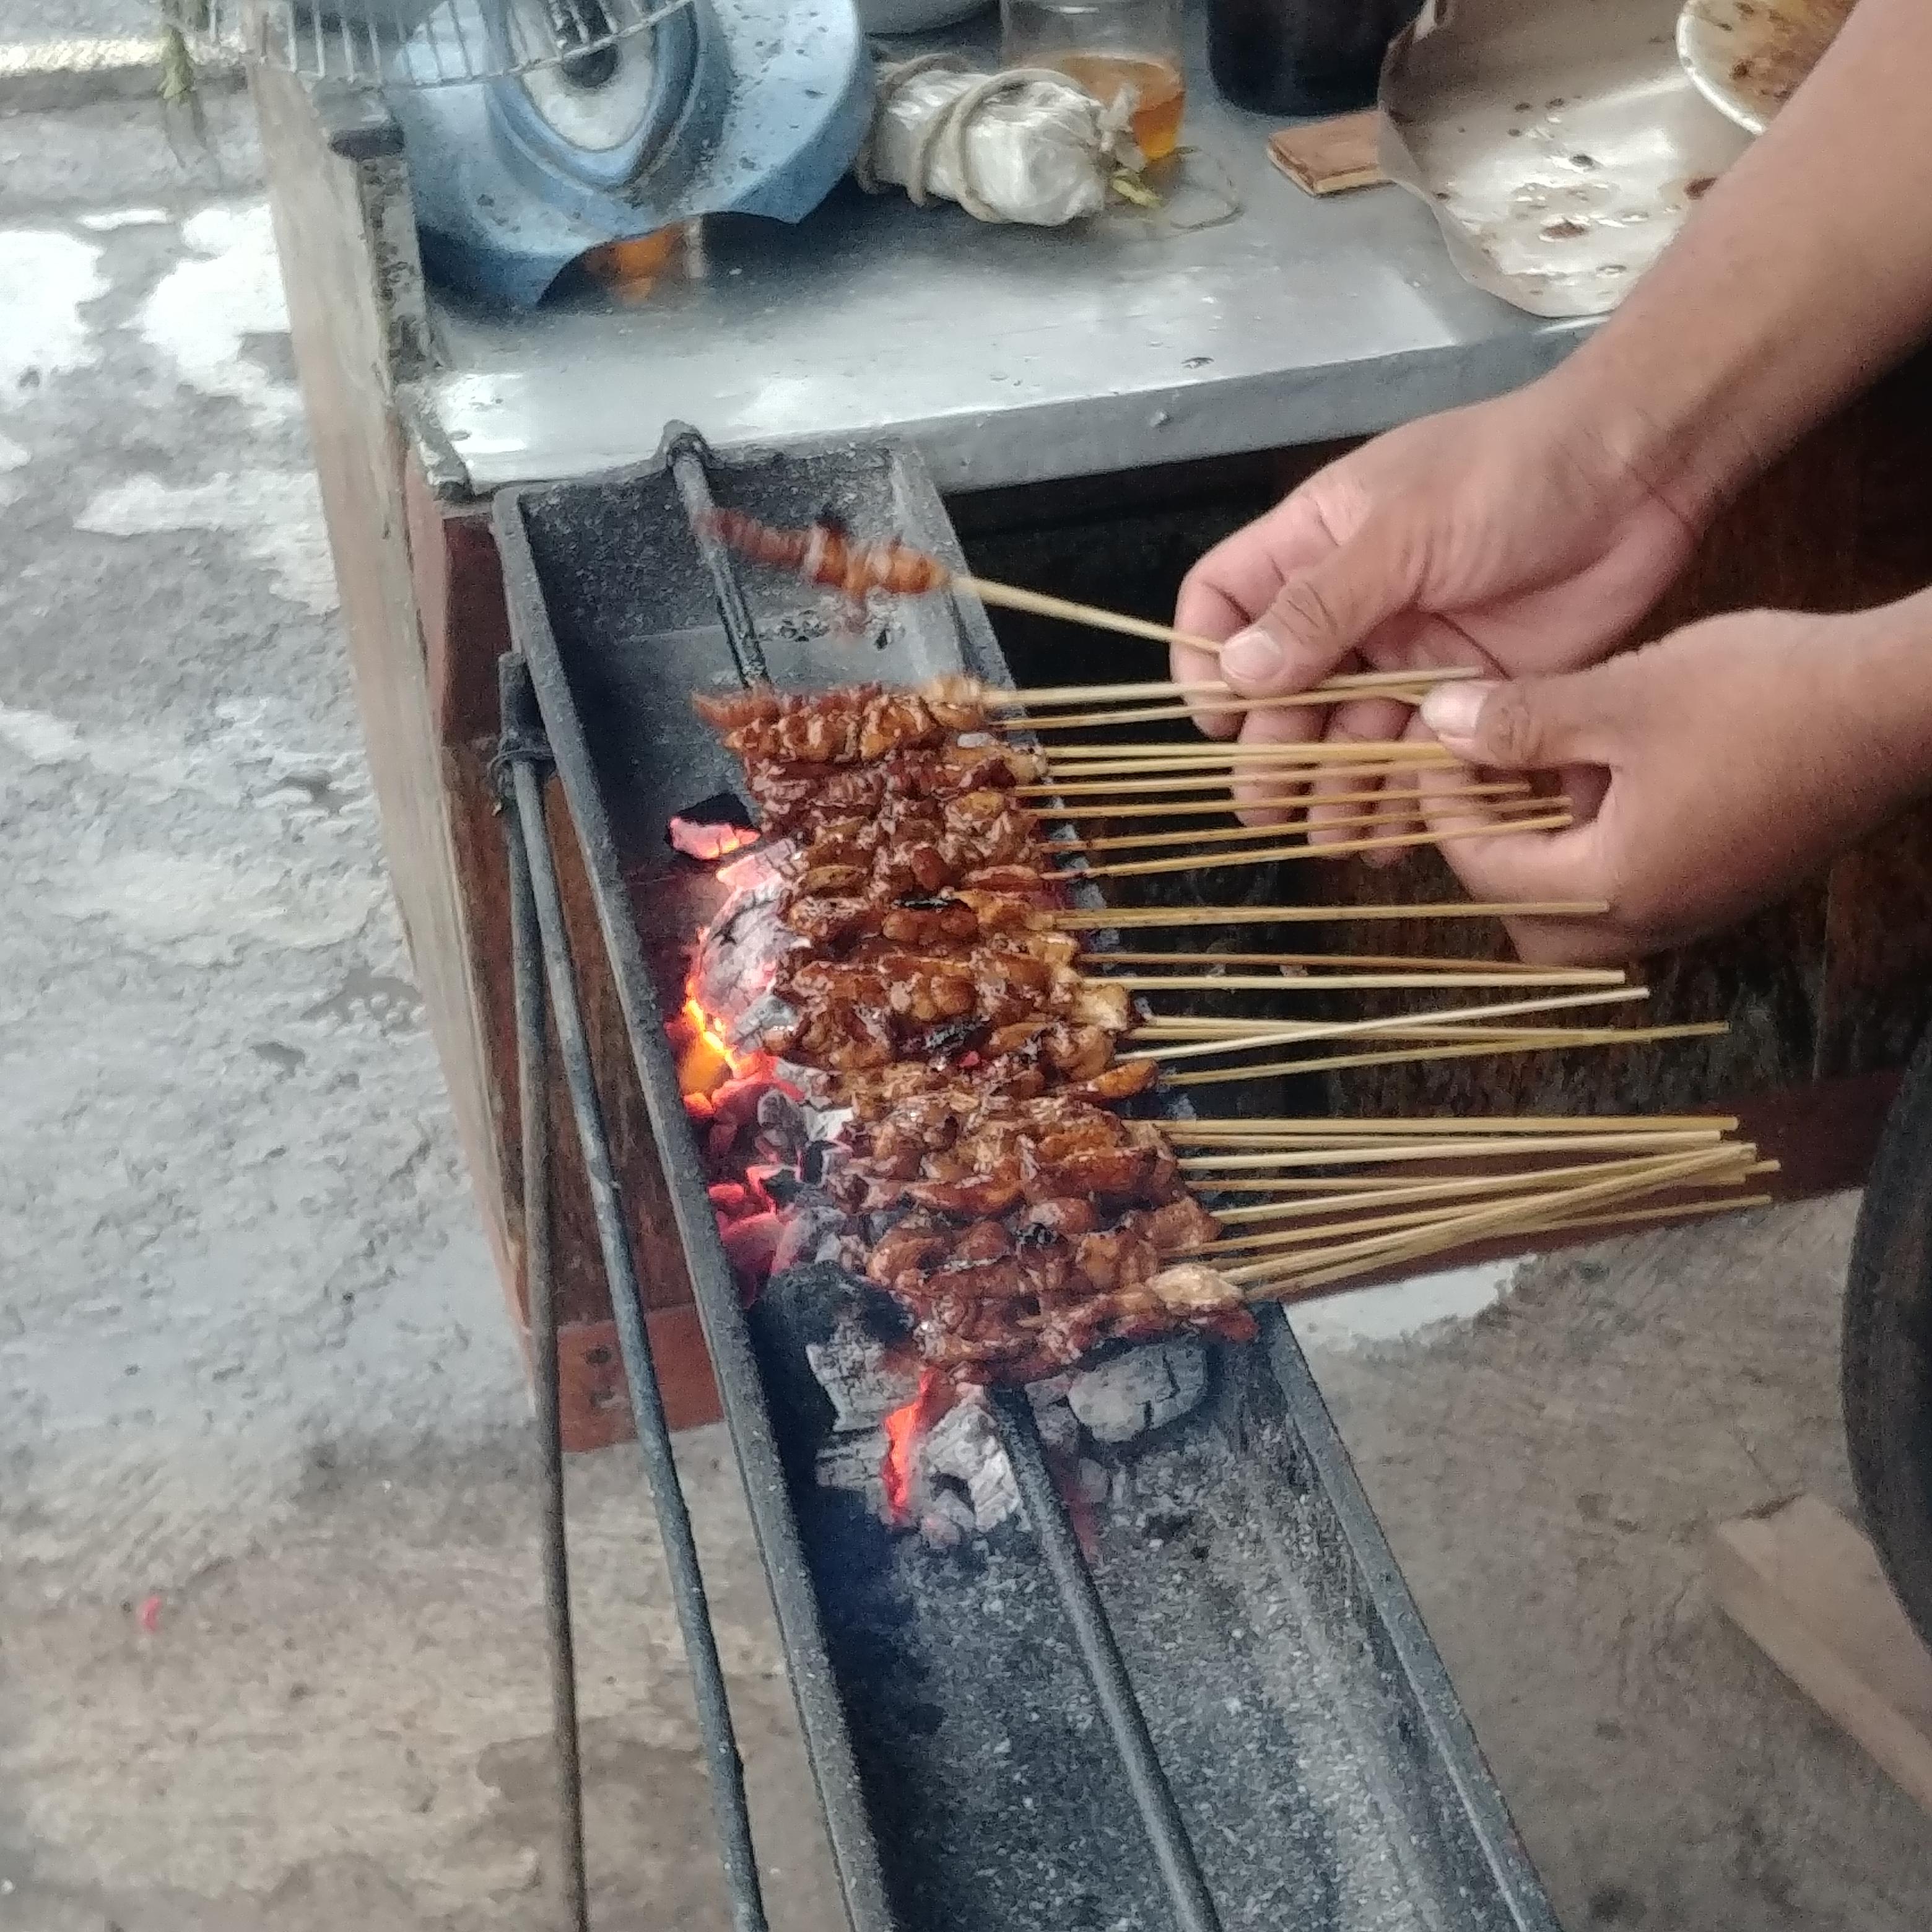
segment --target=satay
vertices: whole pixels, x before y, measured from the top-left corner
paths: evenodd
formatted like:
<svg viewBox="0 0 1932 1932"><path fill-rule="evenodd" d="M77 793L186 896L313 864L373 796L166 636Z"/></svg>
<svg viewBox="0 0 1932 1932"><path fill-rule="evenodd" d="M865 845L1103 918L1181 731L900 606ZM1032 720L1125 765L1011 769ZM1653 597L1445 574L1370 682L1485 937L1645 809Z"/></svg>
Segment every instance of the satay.
<svg viewBox="0 0 1932 1932"><path fill-rule="evenodd" d="M1053 924L1063 880L1040 866L1038 818L1014 793L1044 770L1032 753L959 741L986 722L985 693L969 679L902 692L869 686L802 697L759 690L699 704L740 758L787 884L779 917L802 944L779 962L771 990L789 1014L764 1036L766 1049L820 1082L819 1099L852 1110L844 1154L822 1182L836 1204L872 1233L864 1269L907 1310L922 1357L964 1381L1029 1381L1070 1365L1102 1343L1191 1330L1240 1339L1254 1332L1238 1293L1209 1271L1178 1264L1219 1232L1214 1220L1189 1192L1163 1130L1116 1111L1158 1077L1153 1060L1116 1061L1114 1042L1133 1019L1127 989L1078 970L1078 941ZM759 554L850 590L904 562L892 546L857 552L740 522L731 539L766 544Z"/></svg>

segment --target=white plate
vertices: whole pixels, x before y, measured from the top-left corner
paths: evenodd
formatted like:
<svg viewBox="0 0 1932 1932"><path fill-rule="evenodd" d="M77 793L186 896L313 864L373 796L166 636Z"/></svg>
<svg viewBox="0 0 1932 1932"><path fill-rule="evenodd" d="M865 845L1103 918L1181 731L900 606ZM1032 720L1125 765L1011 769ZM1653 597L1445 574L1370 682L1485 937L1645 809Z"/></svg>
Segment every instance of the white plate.
<svg viewBox="0 0 1932 1932"><path fill-rule="evenodd" d="M1681 62L1698 91L1730 118L1754 134L1762 134L1788 98L1824 55L1850 10L1854 0L1689 0L1678 18L1676 44Z"/></svg>

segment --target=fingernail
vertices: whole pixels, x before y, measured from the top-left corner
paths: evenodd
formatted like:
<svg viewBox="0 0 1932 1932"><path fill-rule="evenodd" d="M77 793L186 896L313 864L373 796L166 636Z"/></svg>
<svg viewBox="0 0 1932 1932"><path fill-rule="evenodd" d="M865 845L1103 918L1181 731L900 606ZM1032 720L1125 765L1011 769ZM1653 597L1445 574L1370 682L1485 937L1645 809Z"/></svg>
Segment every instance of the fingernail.
<svg viewBox="0 0 1932 1932"><path fill-rule="evenodd" d="M1265 632L1256 628L1238 633L1225 646L1220 662L1225 675L1240 683L1259 683L1278 675L1285 664L1285 655L1280 644Z"/></svg>
<svg viewBox="0 0 1932 1932"><path fill-rule="evenodd" d="M1483 706L1493 686L1488 682L1458 682L1439 684L1424 694L1419 711L1423 723L1442 740L1467 740L1474 736Z"/></svg>

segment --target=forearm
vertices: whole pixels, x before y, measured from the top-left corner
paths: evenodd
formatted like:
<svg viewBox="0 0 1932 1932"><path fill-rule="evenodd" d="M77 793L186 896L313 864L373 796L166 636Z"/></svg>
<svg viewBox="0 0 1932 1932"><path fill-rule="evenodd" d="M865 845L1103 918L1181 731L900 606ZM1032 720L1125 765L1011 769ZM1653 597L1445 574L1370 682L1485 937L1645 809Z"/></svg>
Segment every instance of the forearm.
<svg viewBox="0 0 1932 1932"><path fill-rule="evenodd" d="M1932 5L1922 0L1861 0L1835 44L1767 133L1704 199L1675 244L1646 275L1618 314L1550 379L1552 394L1613 446L1613 454L1695 524L1836 406L1869 384L1932 331L1932 211L1923 184L1932 174Z"/></svg>

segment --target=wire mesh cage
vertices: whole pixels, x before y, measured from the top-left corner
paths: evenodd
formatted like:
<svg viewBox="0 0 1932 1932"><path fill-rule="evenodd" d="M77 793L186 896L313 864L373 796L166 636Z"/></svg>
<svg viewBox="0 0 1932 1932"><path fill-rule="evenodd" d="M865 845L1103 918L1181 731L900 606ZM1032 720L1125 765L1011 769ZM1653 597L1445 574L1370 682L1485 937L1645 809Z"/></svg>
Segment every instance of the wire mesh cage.
<svg viewBox="0 0 1932 1932"><path fill-rule="evenodd" d="M267 64L309 80L416 88L460 85L560 66L594 82L619 44L690 4L690 0L161 0L161 22L197 54L215 52Z"/></svg>

